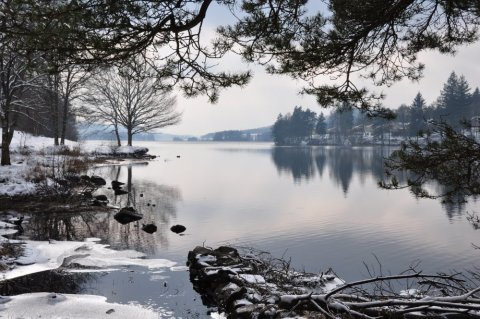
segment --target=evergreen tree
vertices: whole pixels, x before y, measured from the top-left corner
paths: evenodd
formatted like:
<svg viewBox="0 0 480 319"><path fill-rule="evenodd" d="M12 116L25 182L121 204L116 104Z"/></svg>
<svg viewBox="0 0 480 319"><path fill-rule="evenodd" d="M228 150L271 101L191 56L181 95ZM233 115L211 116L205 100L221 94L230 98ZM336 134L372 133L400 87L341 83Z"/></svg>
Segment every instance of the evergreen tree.
<svg viewBox="0 0 480 319"><path fill-rule="evenodd" d="M438 105L439 107L439 114L441 119L446 121L448 124L457 129L461 128L461 124L462 120L470 118L470 113L471 97L469 84L463 76L457 77L456 72L452 72L444 86L441 92Z"/></svg>
<svg viewBox="0 0 480 319"><path fill-rule="evenodd" d="M480 91L478 87L477 87L473 93L471 99L471 103L469 108L470 110L470 115L473 116L480 116Z"/></svg>
<svg viewBox="0 0 480 319"><path fill-rule="evenodd" d="M318 117L317 123L315 129L316 134L317 134L321 135L326 134L327 129L327 125L325 117L322 112L320 114Z"/></svg>
<svg viewBox="0 0 480 319"><path fill-rule="evenodd" d="M419 92L414 99L410 108L410 116L409 133L411 137L416 135L425 128L424 108L427 106L424 99L420 92Z"/></svg>
<svg viewBox="0 0 480 319"><path fill-rule="evenodd" d="M346 103L342 103L342 105L338 107L336 112L334 114L334 123L336 130L337 137L341 139L338 142L343 143L345 139L349 136L354 122L354 118L352 109L351 105Z"/></svg>
<svg viewBox="0 0 480 319"><path fill-rule="evenodd" d="M275 144L278 145L285 145L290 134L290 120L289 122L290 115L285 115L279 114L276 121L273 126L272 131L272 136Z"/></svg>
<svg viewBox="0 0 480 319"><path fill-rule="evenodd" d="M405 137L409 134L409 130L407 130L407 126L409 126L410 120L410 114L411 110L410 109L407 105L403 104L396 110L396 120L400 125L402 132L403 137Z"/></svg>
<svg viewBox="0 0 480 319"><path fill-rule="evenodd" d="M316 113L308 109L304 110L300 107L296 106L294 109L291 119L291 133L292 137L300 139L311 136L314 130L316 123Z"/></svg>

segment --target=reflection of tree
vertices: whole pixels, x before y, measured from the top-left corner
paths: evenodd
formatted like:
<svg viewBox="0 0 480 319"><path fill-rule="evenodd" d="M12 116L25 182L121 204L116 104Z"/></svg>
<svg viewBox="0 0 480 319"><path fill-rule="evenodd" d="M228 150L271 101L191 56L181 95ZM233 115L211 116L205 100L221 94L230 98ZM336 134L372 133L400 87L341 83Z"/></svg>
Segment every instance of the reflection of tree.
<svg viewBox="0 0 480 319"><path fill-rule="evenodd" d="M59 240L82 241L86 238L93 237L99 237L108 230L108 220L109 214L103 212L97 213L93 212L73 213L58 213L46 212L44 213L36 213L32 215L28 225L26 227L29 237L33 240Z"/></svg>
<svg viewBox="0 0 480 319"><path fill-rule="evenodd" d="M168 247L168 234L171 220L176 217L176 204L181 198L180 191L176 188L165 185L161 185L154 183L141 180L138 181L134 179L134 172L136 165L124 165L108 168L106 171L111 179L120 181L125 183L124 188L129 193L125 195L114 196L113 191L108 196L113 204L119 207L131 206L144 216L141 221L122 225L112 219L110 220L108 241L115 249L133 249L144 252L153 253L159 247ZM147 234L141 230L141 223L149 223L154 222L158 228L157 232L153 234Z"/></svg>
<svg viewBox="0 0 480 319"><path fill-rule="evenodd" d="M73 273L56 270L49 270L51 271L46 271L34 273L0 282L0 295L15 295L27 293L44 292L52 292L70 294L77 294L82 292L82 286L88 281L94 278L98 274L88 273Z"/></svg>
<svg viewBox="0 0 480 319"><path fill-rule="evenodd" d="M147 253L154 253L157 248L168 246L168 236L171 220L176 217L176 203L182 198L179 190L173 187L142 181L135 181L133 176L134 166L124 166L106 167L104 171L96 172L102 176L108 176L113 180L118 180L126 183L124 189L130 192L125 195L115 196L113 190L104 190L105 194L109 197L110 203L119 207L134 206L136 210L145 217L140 221L124 225L119 224L113 217L115 211L105 212L55 213L49 212L32 214L29 224L25 226L26 234L33 240L65 240L82 241L86 238L93 237L100 238L113 247L119 249L133 249ZM144 233L141 229L141 222L146 223L154 222L159 229L153 234ZM67 206L64 211L69 211Z"/></svg>
<svg viewBox="0 0 480 319"><path fill-rule="evenodd" d="M272 151L272 159L278 169L279 173L283 171L292 174L294 181L299 181L303 179L307 180L313 177L315 173L315 165L313 159L313 153L311 148L283 147L275 147Z"/></svg>
<svg viewBox="0 0 480 319"><path fill-rule="evenodd" d="M385 170L385 160L395 148L385 147L361 147L357 148L333 147L313 147L309 148L301 147L277 147L272 149L272 159L279 173L286 172L292 175L294 182L303 179L308 180L314 178L315 174L315 165L319 177L322 177L325 170L329 172L329 176L332 181L341 188L344 193L347 194L352 180L356 175L363 185L369 176L376 182L386 179ZM442 205L446 212L449 219L462 214L465 209L465 197L458 193L454 199L454 203L443 202ZM409 177L412 179L413 174L406 171L394 172L399 183L406 183ZM437 183L432 183L428 186L437 193L444 193L448 191L446 187Z"/></svg>
<svg viewBox="0 0 480 319"><path fill-rule="evenodd" d="M291 173L295 182L303 178L307 180L315 177L315 165L319 176L323 176L323 172L328 169L330 178L338 185L342 188L343 192L347 194L352 178L357 174L363 184L368 176L372 176L376 181L384 179L384 158L390 154L391 148L355 148L333 147L318 147L310 148L290 147L286 148L280 147L272 148L272 159L279 172L284 172ZM399 177L399 180L404 180L406 177Z"/></svg>
<svg viewBox="0 0 480 319"><path fill-rule="evenodd" d="M331 169L330 172L330 176L334 179L337 184L340 184L344 194L348 194L348 190L353 174L353 163L352 150L344 148L334 148L329 151L333 151L333 154L329 154L328 158L334 160L330 160L330 165Z"/></svg>
<svg viewBox="0 0 480 319"><path fill-rule="evenodd" d="M324 171L327 159L327 158L324 152L316 152L315 155L315 160L317 169L320 177L323 176L323 171Z"/></svg>

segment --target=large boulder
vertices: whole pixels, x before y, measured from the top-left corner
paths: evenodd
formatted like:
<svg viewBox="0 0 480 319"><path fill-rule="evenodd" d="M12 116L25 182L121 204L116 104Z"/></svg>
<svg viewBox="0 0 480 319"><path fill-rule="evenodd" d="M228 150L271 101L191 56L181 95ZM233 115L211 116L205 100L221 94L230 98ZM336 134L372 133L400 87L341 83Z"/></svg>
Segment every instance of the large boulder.
<svg viewBox="0 0 480 319"><path fill-rule="evenodd" d="M106 180L99 176L94 175L90 177L90 182L95 185L97 186L101 186L106 185Z"/></svg>

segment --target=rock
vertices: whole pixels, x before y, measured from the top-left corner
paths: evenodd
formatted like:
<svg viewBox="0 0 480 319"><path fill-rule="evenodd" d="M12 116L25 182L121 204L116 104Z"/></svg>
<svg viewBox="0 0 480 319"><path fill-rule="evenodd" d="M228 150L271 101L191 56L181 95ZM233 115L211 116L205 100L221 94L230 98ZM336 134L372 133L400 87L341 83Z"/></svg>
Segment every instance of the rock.
<svg viewBox="0 0 480 319"><path fill-rule="evenodd" d="M86 181L90 181L90 177L87 175L82 175L81 174L80 179Z"/></svg>
<svg viewBox="0 0 480 319"><path fill-rule="evenodd" d="M63 186L64 186L64 187L69 185L69 182L65 179L57 179L55 180L58 185Z"/></svg>
<svg viewBox="0 0 480 319"><path fill-rule="evenodd" d="M97 186L101 186L106 185L106 182L104 178L103 180L103 178L99 176L94 175L92 176L91 176L90 180L93 184Z"/></svg>
<svg viewBox="0 0 480 319"><path fill-rule="evenodd" d="M106 311L106 314L110 314L116 311L114 309L110 309Z"/></svg>
<svg viewBox="0 0 480 319"><path fill-rule="evenodd" d="M143 215L136 212L136 210L132 207L123 207L118 213L114 215L114 219L118 221L119 223L123 224L127 224L131 222L137 221L143 218Z"/></svg>
<svg viewBox="0 0 480 319"><path fill-rule="evenodd" d="M138 196L143 197L143 193L142 193Z"/></svg>
<svg viewBox="0 0 480 319"><path fill-rule="evenodd" d="M120 189L114 189L114 193L116 196L121 195L128 194L128 191L127 191Z"/></svg>
<svg viewBox="0 0 480 319"><path fill-rule="evenodd" d="M186 227L182 225L175 225L170 228L171 231L178 234L183 233L186 229Z"/></svg>
<svg viewBox="0 0 480 319"><path fill-rule="evenodd" d="M182 156L178 155L175 157L179 158Z"/></svg>
<svg viewBox="0 0 480 319"><path fill-rule="evenodd" d="M106 204L106 202L100 201L95 199L92 203L92 206L105 206Z"/></svg>
<svg viewBox="0 0 480 319"><path fill-rule="evenodd" d="M7 179L5 178L0 178L0 183L6 183L7 181Z"/></svg>
<svg viewBox="0 0 480 319"><path fill-rule="evenodd" d="M108 201L108 199L106 195L100 194L102 195L96 195L95 198L96 200L101 201Z"/></svg>
<svg viewBox="0 0 480 319"><path fill-rule="evenodd" d="M81 178L77 175L69 175L65 177L67 181L68 180L71 184L78 184L81 180Z"/></svg>
<svg viewBox="0 0 480 319"><path fill-rule="evenodd" d="M150 234L151 234L157 231L157 226L152 223L148 224L143 224L142 226L142 230Z"/></svg>

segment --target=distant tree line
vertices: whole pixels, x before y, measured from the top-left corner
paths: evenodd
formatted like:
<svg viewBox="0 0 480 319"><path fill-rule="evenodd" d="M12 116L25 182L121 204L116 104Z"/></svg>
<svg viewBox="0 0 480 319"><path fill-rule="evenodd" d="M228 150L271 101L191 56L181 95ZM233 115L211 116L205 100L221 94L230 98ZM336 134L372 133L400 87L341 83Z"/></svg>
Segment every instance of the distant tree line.
<svg viewBox="0 0 480 319"><path fill-rule="evenodd" d="M274 141L277 145L296 145L303 142L314 143L319 141L325 143L328 136L328 143L338 144L351 143L369 143L374 141L378 144L386 144L390 138L406 139L428 131L432 123L441 122L446 123L459 131L470 126L471 119L480 115L480 92L478 87L473 91L464 76L458 76L453 71L442 89L438 98L429 106L419 91L410 105L402 105L393 111L395 117L392 121L381 117L370 117L355 109L346 102L336 106L335 111L326 117L321 112L318 116L315 112L298 106L294 108L293 112L285 115L280 114L273 126L272 133Z"/></svg>
<svg viewBox="0 0 480 319"><path fill-rule="evenodd" d="M247 132L239 130L225 130L227 131L222 131L214 133L213 137L213 141L271 141L271 136L270 132L265 132L255 133Z"/></svg>

